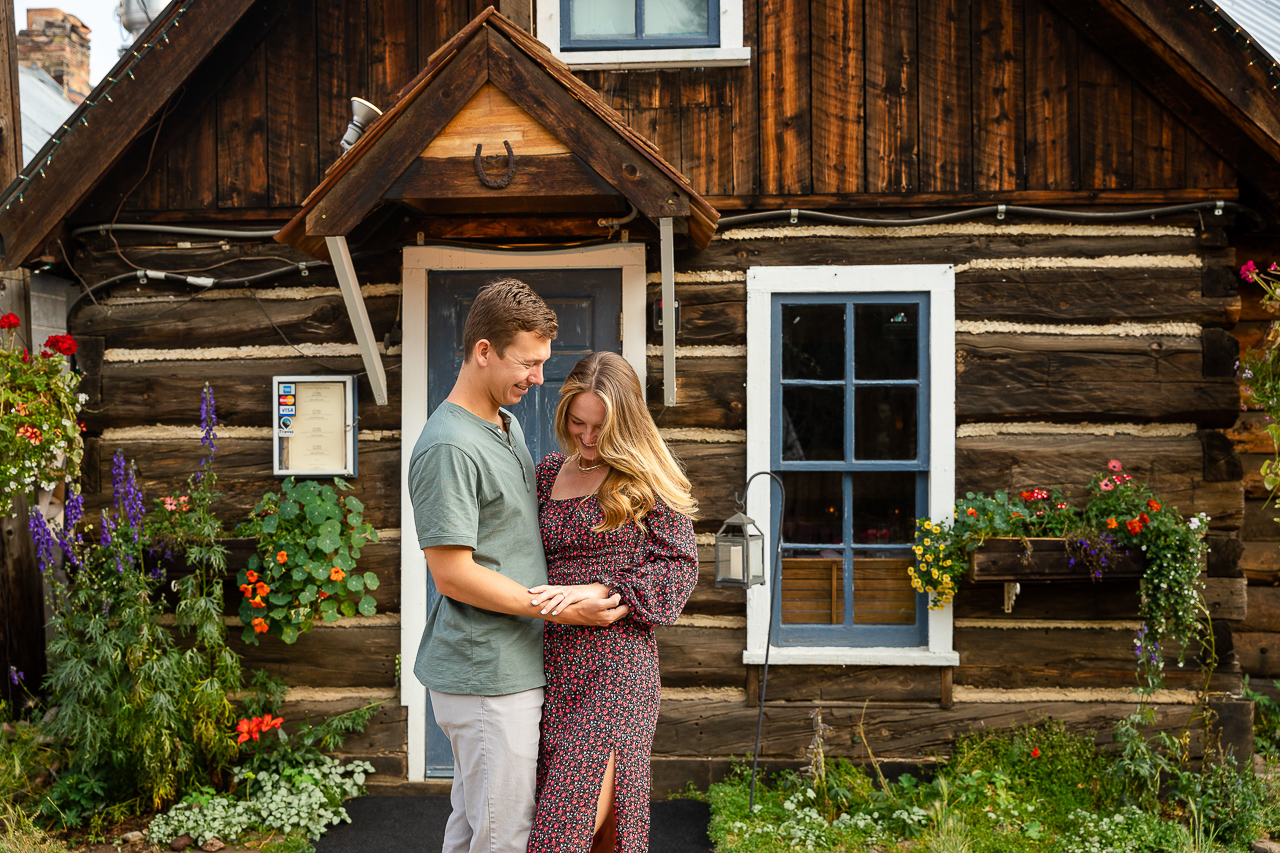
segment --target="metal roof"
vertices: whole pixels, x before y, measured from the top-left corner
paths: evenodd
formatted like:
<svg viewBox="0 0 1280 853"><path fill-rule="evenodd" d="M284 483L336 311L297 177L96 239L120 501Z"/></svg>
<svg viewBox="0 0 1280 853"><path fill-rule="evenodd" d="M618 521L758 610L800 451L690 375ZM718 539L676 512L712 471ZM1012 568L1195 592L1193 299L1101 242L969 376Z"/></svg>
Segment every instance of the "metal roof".
<svg viewBox="0 0 1280 853"><path fill-rule="evenodd" d="M1217 0L1218 6L1247 31L1259 45L1275 59L1280 59L1280 0Z"/></svg>
<svg viewBox="0 0 1280 853"><path fill-rule="evenodd" d="M65 97L62 87L40 68L20 65L19 71L21 126L24 163L29 163L33 158L73 112L77 105Z"/></svg>

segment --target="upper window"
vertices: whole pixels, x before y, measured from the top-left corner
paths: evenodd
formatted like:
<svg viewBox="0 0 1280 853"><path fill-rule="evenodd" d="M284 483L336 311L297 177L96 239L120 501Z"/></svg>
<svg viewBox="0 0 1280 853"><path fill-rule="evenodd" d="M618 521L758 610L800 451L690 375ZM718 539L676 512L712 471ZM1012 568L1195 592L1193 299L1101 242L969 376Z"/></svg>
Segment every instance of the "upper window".
<svg viewBox="0 0 1280 853"><path fill-rule="evenodd" d="M557 57L578 69L601 69L703 67L749 64L751 50L743 45L743 19L742 0L536 0L536 35Z"/></svg>
<svg viewBox="0 0 1280 853"><path fill-rule="evenodd" d="M943 517L951 510L954 494L954 271L946 265L848 267L759 267L749 270L747 286L748 471L773 470L785 484L785 506L778 506L776 489L755 488L748 496L747 514L760 521L767 540L781 534L780 584L753 587L748 594L748 645L743 662L760 664L768 641L771 663L954 665L950 609L929 611L926 598L912 589L908 574L917 516Z"/></svg>
<svg viewBox="0 0 1280 853"><path fill-rule="evenodd" d="M560 0L561 26L561 49L566 51L597 50L605 48L674 47L714 47L719 45L719 6L717 0Z"/></svg>

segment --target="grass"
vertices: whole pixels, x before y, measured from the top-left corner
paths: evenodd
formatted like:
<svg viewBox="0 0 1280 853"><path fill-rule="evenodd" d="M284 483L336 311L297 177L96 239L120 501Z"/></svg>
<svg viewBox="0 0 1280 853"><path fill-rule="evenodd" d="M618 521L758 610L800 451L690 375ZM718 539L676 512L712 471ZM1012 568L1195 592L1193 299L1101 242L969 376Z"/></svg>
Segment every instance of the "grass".
<svg viewBox="0 0 1280 853"><path fill-rule="evenodd" d="M810 751L811 764L805 773L784 772L756 783L756 813L747 813L749 771L743 766L708 791L713 816L709 832L718 853L781 853L794 850L852 851L937 851L941 853L1213 853L1243 851L1266 830L1280 830L1280 775L1255 778L1251 767L1239 772L1228 766L1202 773L1170 762L1159 765L1161 799L1151 803L1143 762L1162 758L1157 750L1131 751L1127 757L1099 752L1092 737L1069 734L1061 724L1050 720L1042 725L960 738L951 757L930 780L921 782L909 776L880 781L867 769L841 759L824 760L819 737Z"/></svg>

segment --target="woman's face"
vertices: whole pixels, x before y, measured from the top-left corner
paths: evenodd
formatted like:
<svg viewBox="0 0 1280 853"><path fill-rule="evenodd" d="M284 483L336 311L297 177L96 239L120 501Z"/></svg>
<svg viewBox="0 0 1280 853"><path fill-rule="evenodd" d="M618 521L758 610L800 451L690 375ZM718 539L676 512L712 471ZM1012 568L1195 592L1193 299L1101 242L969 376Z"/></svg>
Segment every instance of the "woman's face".
<svg viewBox="0 0 1280 853"><path fill-rule="evenodd" d="M583 392L576 395L570 402L567 412L567 429L583 462L590 464L598 458L597 444L606 416L606 409L602 400L593 393Z"/></svg>

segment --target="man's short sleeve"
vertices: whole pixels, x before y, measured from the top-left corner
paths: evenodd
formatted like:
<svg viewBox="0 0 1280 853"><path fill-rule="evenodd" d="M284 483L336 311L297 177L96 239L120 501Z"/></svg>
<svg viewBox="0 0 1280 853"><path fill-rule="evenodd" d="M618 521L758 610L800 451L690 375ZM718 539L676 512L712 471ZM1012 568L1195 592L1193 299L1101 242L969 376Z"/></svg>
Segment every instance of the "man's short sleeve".
<svg viewBox="0 0 1280 853"><path fill-rule="evenodd" d="M409 490L414 511L419 547L448 546L477 547L479 518L478 483L479 472L477 466L461 449L447 444L436 444L412 462L409 474Z"/></svg>

